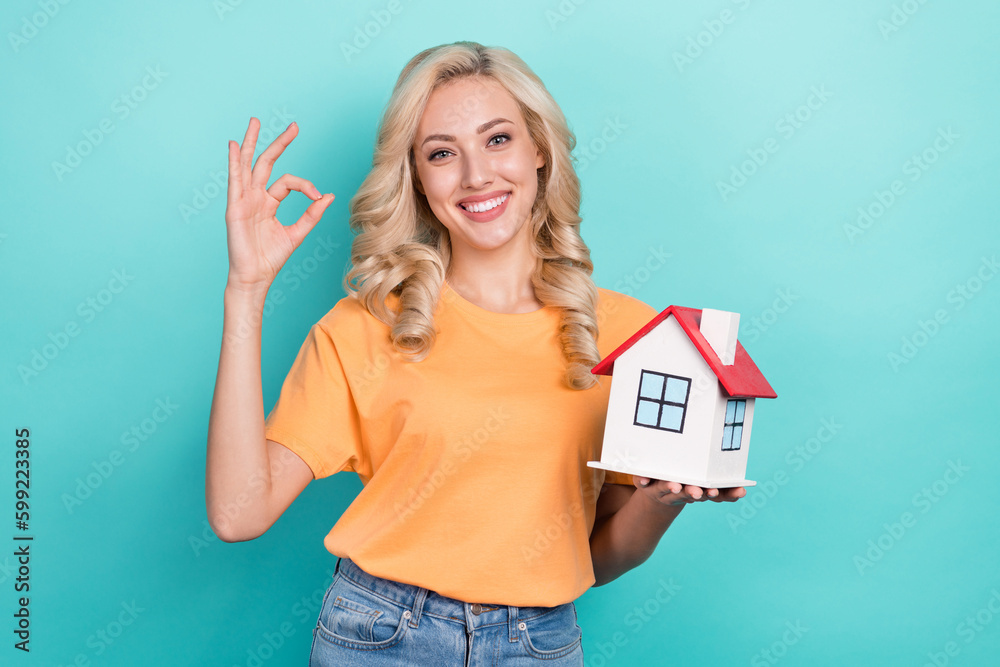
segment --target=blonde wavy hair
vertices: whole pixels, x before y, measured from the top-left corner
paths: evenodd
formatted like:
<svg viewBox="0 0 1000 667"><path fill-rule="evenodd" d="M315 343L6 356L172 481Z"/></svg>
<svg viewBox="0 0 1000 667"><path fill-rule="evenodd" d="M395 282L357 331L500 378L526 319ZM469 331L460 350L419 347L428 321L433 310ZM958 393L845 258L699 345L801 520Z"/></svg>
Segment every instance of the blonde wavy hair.
<svg viewBox="0 0 1000 667"><path fill-rule="evenodd" d="M412 148L418 124L431 94L440 85L465 77L487 77L502 85L517 103L534 143L544 156L544 166L538 169L538 186L530 221L537 263L531 279L536 297L543 305L561 308L560 340L567 365L566 380L572 389L587 389L597 382L590 370L600 359L597 344L598 326L596 314L598 291L591 277L593 269L590 252L579 233L580 186L571 154L576 142L559 107L539 78L518 56L506 49L464 41L429 48L412 57L399 76L378 127L372 168L350 202L350 227L356 234L352 243L350 267L343 279L346 293L358 298L372 315L390 327L393 346L414 362L426 358L435 340L434 314L451 254L448 230L436 219L425 197L415 189L416 169ZM399 296L395 311L386 303L390 293Z"/></svg>

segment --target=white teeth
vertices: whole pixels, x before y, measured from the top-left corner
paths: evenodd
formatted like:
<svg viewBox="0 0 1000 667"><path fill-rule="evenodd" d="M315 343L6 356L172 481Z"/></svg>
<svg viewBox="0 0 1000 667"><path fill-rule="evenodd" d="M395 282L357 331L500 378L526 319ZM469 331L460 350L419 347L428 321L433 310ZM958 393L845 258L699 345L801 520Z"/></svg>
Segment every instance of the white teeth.
<svg viewBox="0 0 1000 667"><path fill-rule="evenodd" d="M462 207L472 212L484 212L492 209L501 204L509 197L509 192L499 197L483 202L468 204L463 204Z"/></svg>

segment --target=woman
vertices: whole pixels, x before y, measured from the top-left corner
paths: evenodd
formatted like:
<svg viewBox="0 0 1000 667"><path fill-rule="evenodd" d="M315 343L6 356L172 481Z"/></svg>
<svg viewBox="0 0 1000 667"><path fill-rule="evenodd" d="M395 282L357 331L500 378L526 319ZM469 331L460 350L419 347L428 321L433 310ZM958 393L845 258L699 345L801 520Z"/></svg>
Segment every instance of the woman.
<svg viewBox="0 0 1000 667"><path fill-rule="evenodd" d="M417 665L550 663L582 666L581 632L572 600L643 562L684 504L699 500L732 501L746 494L744 489L706 489L591 469L585 462L599 458L609 391L589 369L657 313L639 300L594 287L589 251L579 235L579 184L570 159L575 140L558 106L535 74L513 53L468 41L425 49L403 68L380 124L371 171L351 203L351 226L356 232L344 298L312 327L266 420L262 412L259 338L264 296L281 267L334 199L304 179L286 174L265 190L273 163L298 132L294 123L251 165L259 123L252 119L241 147L231 142L227 222L230 269L225 295L224 343L210 421L206 498L212 528L226 541L251 540L267 530L311 480L346 470L357 472L365 486L323 541L339 561L315 627L310 665ZM295 225L285 228L274 217L278 204L293 189L315 200Z"/></svg>

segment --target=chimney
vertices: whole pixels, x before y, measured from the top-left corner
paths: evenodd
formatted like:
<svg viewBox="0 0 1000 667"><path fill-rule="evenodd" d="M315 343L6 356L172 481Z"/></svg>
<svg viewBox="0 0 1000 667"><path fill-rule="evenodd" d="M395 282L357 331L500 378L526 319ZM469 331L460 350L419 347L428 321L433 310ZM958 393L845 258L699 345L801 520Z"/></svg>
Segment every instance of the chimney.
<svg viewBox="0 0 1000 667"><path fill-rule="evenodd" d="M703 308L701 315L700 330L719 357L724 365L732 365L734 361L738 332L740 313Z"/></svg>

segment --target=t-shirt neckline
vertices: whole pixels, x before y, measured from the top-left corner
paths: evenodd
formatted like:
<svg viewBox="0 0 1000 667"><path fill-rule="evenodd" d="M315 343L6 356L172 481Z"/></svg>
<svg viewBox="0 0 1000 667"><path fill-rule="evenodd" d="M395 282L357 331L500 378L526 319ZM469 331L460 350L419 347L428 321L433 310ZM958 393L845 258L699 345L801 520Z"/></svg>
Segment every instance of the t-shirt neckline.
<svg viewBox="0 0 1000 667"><path fill-rule="evenodd" d="M454 305L467 314L478 319L501 325L514 325L535 323L550 317L552 308L548 306L532 311L524 313L499 313L485 309L467 300L451 287L447 280L444 280L442 286L442 299L449 303Z"/></svg>

